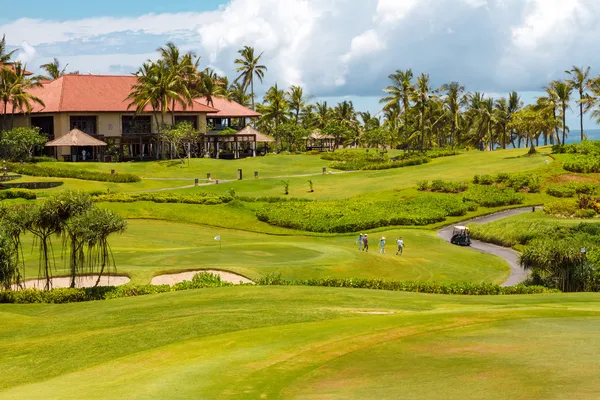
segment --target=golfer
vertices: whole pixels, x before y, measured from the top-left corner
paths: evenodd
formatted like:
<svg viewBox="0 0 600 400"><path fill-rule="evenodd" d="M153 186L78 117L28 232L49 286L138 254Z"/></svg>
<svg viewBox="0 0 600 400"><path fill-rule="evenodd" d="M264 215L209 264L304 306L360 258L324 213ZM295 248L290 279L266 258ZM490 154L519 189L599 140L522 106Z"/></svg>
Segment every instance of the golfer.
<svg viewBox="0 0 600 400"><path fill-rule="evenodd" d="M397 251L396 255L402 255L403 251L404 243L401 237L396 241L397 243Z"/></svg>
<svg viewBox="0 0 600 400"><path fill-rule="evenodd" d="M366 234L364 234L363 239L363 243L364 251L367 252L368 252L369 247L368 242L368 235Z"/></svg>
<svg viewBox="0 0 600 400"><path fill-rule="evenodd" d="M380 240L379 244L381 248L380 250L380 254L384 254L385 252L386 237L382 237Z"/></svg>
<svg viewBox="0 0 600 400"><path fill-rule="evenodd" d="M359 251L363 251L363 235L361 232L358 237Z"/></svg>

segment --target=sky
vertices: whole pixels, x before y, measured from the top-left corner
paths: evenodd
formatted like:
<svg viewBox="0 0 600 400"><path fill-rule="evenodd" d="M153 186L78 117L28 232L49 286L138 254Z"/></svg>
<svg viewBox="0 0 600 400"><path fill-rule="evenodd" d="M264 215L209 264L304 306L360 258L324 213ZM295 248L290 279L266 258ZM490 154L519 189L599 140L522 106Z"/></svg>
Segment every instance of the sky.
<svg viewBox="0 0 600 400"><path fill-rule="evenodd" d="M600 0L224 0L106 0L95 2L60 0L51 7L47 1L31 0L24 2L0 0L0 35L5 34L9 46L19 48L19 59L27 63L28 69L38 72L40 65L56 57L71 70L96 74L129 74L137 70L144 60L157 58L156 48L170 41L201 56L202 64L235 78L234 61L239 49L245 45L254 46L257 52L264 52L262 62L269 68L264 83L255 89L259 95L276 82L281 87L300 85L317 100L327 100L331 105L343 100L352 100L358 110L380 111L378 101L388 83L388 75L399 69L412 68L415 74L428 73L435 88L452 81L459 81L470 91L480 91L496 98L516 89L526 103L533 102L550 80L565 78L564 71L574 65L591 66L593 73L599 73L600 52L594 51L600 43ZM578 114L574 103L574 111L569 114L567 122L573 131L578 127ZM599 127L586 116L585 123L590 129Z"/></svg>

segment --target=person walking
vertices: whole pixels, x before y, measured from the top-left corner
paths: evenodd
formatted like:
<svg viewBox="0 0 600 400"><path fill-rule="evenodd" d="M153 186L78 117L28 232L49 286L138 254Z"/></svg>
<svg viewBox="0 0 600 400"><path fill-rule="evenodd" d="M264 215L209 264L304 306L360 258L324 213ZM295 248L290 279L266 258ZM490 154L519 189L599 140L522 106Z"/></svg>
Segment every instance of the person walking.
<svg viewBox="0 0 600 400"><path fill-rule="evenodd" d="M403 250L404 244L403 240L401 237L396 241L397 243L397 251L396 255L401 255L403 254Z"/></svg>
<svg viewBox="0 0 600 400"><path fill-rule="evenodd" d="M358 237L359 251L363 251L363 235L361 232Z"/></svg>
<svg viewBox="0 0 600 400"><path fill-rule="evenodd" d="M363 239L363 243L364 251L367 252L368 252L369 247L368 240L368 235L366 234L364 234Z"/></svg>
<svg viewBox="0 0 600 400"><path fill-rule="evenodd" d="M382 237L380 240L379 244L381 249L380 250L380 254L384 254L385 252L386 237Z"/></svg>

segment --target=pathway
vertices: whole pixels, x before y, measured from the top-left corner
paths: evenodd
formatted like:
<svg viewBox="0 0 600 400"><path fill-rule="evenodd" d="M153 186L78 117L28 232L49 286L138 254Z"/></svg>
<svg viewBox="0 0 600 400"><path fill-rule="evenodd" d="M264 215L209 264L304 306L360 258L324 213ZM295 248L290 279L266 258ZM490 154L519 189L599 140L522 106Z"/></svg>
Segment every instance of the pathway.
<svg viewBox="0 0 600 400"><path fill-rule="evenodd" d="M509 278L501 286L513 286L523 282L528 278L528 272L521 267L519 261L519 253L513 249L495 245L477 240L472 240L471 248L481 252L495 255L502 258L508 262L511 270ZM532 207L523 207L525 208L512 209L472 219L456 224L457 225L467 225L471 223L477 223L482 224L489 223L512 216L532 211ZM453 226L448 226L438 231L438 236L450 243L453 231ZM536 207L536 211L541 210L541 207Z"/></svg>

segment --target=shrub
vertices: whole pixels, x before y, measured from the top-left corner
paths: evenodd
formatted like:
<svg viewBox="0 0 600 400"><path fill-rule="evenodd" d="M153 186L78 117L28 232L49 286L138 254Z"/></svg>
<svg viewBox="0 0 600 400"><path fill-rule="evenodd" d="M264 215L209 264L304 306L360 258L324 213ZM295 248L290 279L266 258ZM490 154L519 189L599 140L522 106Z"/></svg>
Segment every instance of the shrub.
<svg viewBox="0 0 600 400"><path fill-rule="evenodd" d="M575 188L571 185L549 185L546 190L546 193L551 196L559 198L567 198L574 197L576 193Z"/></svg>
<svg viewBox="0 0 600 400"><path fill-rule="evenodd" d="M311 286L368 289L377 290L398 291L415 292L435 294L464 295L497 295L530 294L555 293L559 291L539 286L527 286L521 285L509 287L504 287L497 285L485 283L450 283L422 282L407 282L391 281L380 279L346 278L327 278L303 280L285 280L278 274L270 275L257 281L257 285L270 286Z"/></svg>
<svg viewBox="0 0 600 400"><path fill-rule="evenodd" d="M396 225L412 225L421 226L444 221L447 216L464 216L474 205L458 201L455 197L444 195L427 195L408 200L384 201L355 201L351 200L312 202L287 202L275 205L269 204L263 206L256 212L258 219L269 224L286 228L315 232L344 233Z"/></svg>
<svg viewBox="0 0 600 400"><path fill-rule="evenodd" d="M0 201L8 199L15 199L19 198L29 200L35 200L37 196L36 196L35 192L29 190L23 189L10 189L8 190L0 190Z"/></svg>
<svg viewBox="0 0 600 400"><path fill-rule="evenodd" d="M426 191L430 189L429 182L425 180L426 181L418 181L417 184L417 190L422 191Z"/></svg>
<svg viewBox="0 0 600 400"><path fill-rule="evenodd" d="M506 188L504 189L493 186L478 186L480 185L471 187L468 191L463 194L463 201L468 202L474 202L485 207L496 207L512 205L522 204L524 200L524 196L510 188Z"/></svg>
<svg viewBox="0 0 600 400"><path fill-rule="evenodd" d="M486 174L487 175L484 175L478 176L478 183L482 185L492 185L494 182L494 177Z"/></svg>
<svg viewBox="0 0 600 400"><path fill-rule="evenodd" d="M568 171L579 173L596 173L600 172L600 155L570 155L564 162L564 169Z"/></svg>
<svg viewBox="0 0 600 400"><path fill-rule="evenodd" d="M416 157L414 158L410 158L393 161L385 160L387 161L370 161L363 159L359 159L335 162L331 164L331 168L335 169L348 171L361 170L381 170L399 168L410 166L421 165L429 162L429 159L424 157Z"/></svg>
<svg viewBox="0 0 600 400"><path fill-rule="evenodd" d="M212 193L184 194L157 192L150 192L148 193L122 193L95 195L94 199L97 202L106 202L129 203L140 201L145 201L157 203L172 203L191 204L214 205L222 204L231 202L234 198L229 195L220 195Z"/></svg>
<svg viewBox="0 0 600 400"><path fill-rule="evenodd" d="M469 225L473 238L505 247L512 247L518 244L524 245L534 239L542 237L548 237L556 235L561 236L569 234L568 228L560 225L558 223L549 221L516 221L508 219L496 221L488 224L473 224Z"/></svg>
<svg viewBox="0 0 600 400"><path fill-rule="evenodd" d="M597 214L597 212L593 209L580 209L575 212L574 216L577 218L586 219L594 218Z"/></svg>
<svg viewBox="0 0 600 400"><path fill-rule="evenodd" d="M63 168L52 166L43 166L35 164L29 164L7 163L7 168L11 171L15 173L31 176L67 178L95 181L122 183L127 183L140 182L141 178L135 175L129 174L114 174L99 172L88 171L77 168Z"/></svg>
<svg viewBox="0 0 600 400"><path fill-rule="evenodd" d="M544 205L544 212L547 214L559 217L571 217L575 215L579 208L577 201L573 200L558 200L560 201L551 202Z"/></svg>
<svg viewBox="0 0 600 400"><path fill-rule="evenodd" d="M460 193L466 191L468 188L468 184L465 182L454 183L452 182L447 182L440 180L434 180L431 184L431 192L452 193Z"/></svg>

